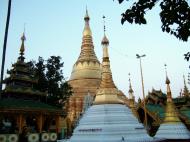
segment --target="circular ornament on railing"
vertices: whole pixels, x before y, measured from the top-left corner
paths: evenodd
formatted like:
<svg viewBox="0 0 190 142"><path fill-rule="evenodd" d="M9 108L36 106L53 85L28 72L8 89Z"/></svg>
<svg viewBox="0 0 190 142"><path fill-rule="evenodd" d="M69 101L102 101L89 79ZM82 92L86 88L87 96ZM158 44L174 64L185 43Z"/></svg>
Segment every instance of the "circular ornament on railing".
<svg viewBox="0 0 190 142"><path fill-rule="evenodd" d="M29 142L39 142L39 135L34 133L33 134L29 134L28 139Z"/></svg>
<svg viewBox="0 0 190 142"><path fill-rule="evenodd" d="M2 134L0 134L0 142L6 142L6 135Z"/></svg>
<svg viewBox="0 0 190 142"><path fill-rule="evenodd" d="M10 134L8 138L8 141L11 142L17 142L18 140L18 135L14 134Z"/></svg>
<svg viewBox="0 0 190 142"><path fill-rule="evenodd" d="M56 141L57 139L57 134L55 133L50 133L50 140L52 141Z"/></svg>
<svg viewBox="0 0 190 142"><path fill-rule="evenodd" d="M42 136L42 141L45 142L49 140L49 136L48 133L43 133Z"/></svg>

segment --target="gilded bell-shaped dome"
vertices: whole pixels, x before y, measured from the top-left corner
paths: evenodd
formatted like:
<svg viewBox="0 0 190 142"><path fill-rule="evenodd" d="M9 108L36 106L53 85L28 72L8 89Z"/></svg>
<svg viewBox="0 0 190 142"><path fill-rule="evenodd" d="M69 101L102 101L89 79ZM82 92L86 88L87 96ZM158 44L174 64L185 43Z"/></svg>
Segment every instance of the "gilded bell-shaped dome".
<svg viewBox="0 0 190 142"><path fill-rule="evenodd" d="M90 18L88 14L88 12L86 9L86 14L84 18L85 24L83 32L82 44L81 48L81 52L78 59L74 65L73 68L71 75L70 80L80 79L87 78L96 78L101 79L101 65L97 58L95 53L94 51L94 47L92 39L92 33L90 28L89 23Z"/></svg>

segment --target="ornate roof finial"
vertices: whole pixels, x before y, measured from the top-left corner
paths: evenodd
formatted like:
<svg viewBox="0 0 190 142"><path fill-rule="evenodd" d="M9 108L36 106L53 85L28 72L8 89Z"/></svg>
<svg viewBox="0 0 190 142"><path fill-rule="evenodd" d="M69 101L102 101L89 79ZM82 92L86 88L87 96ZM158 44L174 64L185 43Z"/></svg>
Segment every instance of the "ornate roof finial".
<svg viewBox="0 0 190 142"><path fill-rule="evenodd" d="M129 93L133 93L132 85L131 84L130 73L128 74L129 76ZM130 97L130 96L129 95L129 97Z"/></svg>
<svg viewBox="0 0 190 142"><path fill-rule="evenodd" d="M89 23L90 18L88 14L87 5L86 7L86 13L84 18L85 22L85 26L83 32L83 36L92 36L92 33L90 28Z"/></svg>
<svg viewBox="0 0 190 142"><path fill-rule="evenodd" d="M23 55L25 50L24 43L25 39L26 41L25 32L23 32L23 36L22 34L21 39L22 43L20 49L20 54L23 53ZM24 31L25 31L25 30L24 29Z"/></svg>
<svg viewBox="0 0 190 142"><path fill-rule="evenodd" d="M165 68L166 80L166 84L170 84L170 81L167 74L167 66L168 65L164 64Z"/></svg>
<svg viewBox="0 0 190 142"><path fill-rule="evenodd" d="M23 57L25 49L24 43L26 39L25 34L25 24L24 27L24 31L21 37L21 41L22 41L20 49L20 57L18 58L20 61L24 61L25 58Z"/></svg>
<svg viewBox="0 0 190 142"><path fill-rule="evenodd" d="M189 96L189 91L187 87L185 79L185 75L183 75L184 83L183 96Z"/></svg>
<svg viewBox="0 0 190 142"><path fill-rule="evenodd" d="M106 18L103 14L103 20L104 28L103 26L104 30L104 36L105 34L106 29L105 24L105 18Z"/></svg>
<svg viewBox="0 0 190 142"><path fill-rule="evenodd" d="M106 32L105 19L106 18L103 14L103 24L104 36L101 43L103 45L108 45L109 43L109 41L107 37L106 38L105 30Z"/></svg>
<svg viewBox="0 0 190 142"><path fill-rule="evenodd" d="M86 13L84 18L85 22L87 20L88 22L90 18L89 18L87 6L86 4Z"/></svg>
<svg viewBox="0 0 190 142"><path fill-rule="evenodd" d="M166 80L166 82L165 82L167 85L167 102L172 102L172 96L170 86L170 81L167 74L167 67L166 69L167 65L165 63L164 67L165 66Z"/></svg>

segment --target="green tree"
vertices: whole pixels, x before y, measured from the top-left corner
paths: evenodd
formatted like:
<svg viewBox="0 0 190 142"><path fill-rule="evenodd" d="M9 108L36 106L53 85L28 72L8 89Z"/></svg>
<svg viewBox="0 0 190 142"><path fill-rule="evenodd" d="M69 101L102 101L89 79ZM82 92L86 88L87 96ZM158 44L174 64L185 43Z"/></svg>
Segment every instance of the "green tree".
<svg viewBox="0 0 190 142"><path fill-rule="evenodd" d="M47 61L46 67L47 69L46 75L48 82L48 94L49 96L53 96L56 97L56 95L59 91L60 85L63 79L64 79L62 71L61 67L62 69L63 65L63 62L59 61L61 60L61 57L59 56L51 56Z"/></svg>
<svg viewBox="0 0 190 142"><path fill-rule="evenodd" d="M30 64L30 65L33 69L35 73L34 75L37 79L38 77L38 84L34 86L34 88L43 92L47 92L47 100L42 100L52 105L62 107L72 93L72 89L70 85L66 82L64 78L62 69L64 64L65 63L61 62L61 57L59 56L52 56L46 60L45 60L41 57L39 57L37 63L35 61L31 61Z"/></svg>
<svg viewBox="0 0 190 142"><path fill-rule="evenodd" d="M41 56L40 58L39 56L38 61L35 65L35 70L34 68L35 72L35 75L38 79L38 84L34 86L35 88L43 92L46 92L48 88L48 84L47 79L45 73L46 65L44 64L44 60Z"/></svg>
<svg viewBox="0 0 190 142"><path fill-rule="evenodd" d="M59 56L52 56L47 60L46 67L47 71L46 72L46 76L48 84L48 103L56 105L61 106L65 101L72 93L72 89L70 85L65 81L63 74L62 68L64 63L62 62L61 61L61 57Z"/></svg>
<svg viewBox="0 0 190 142"><path fill-rule="evenodd" d="M166 32L170 34L183 41L188 41L188 39L190 35L190 8L188 4L187 0L139 0L136 2L134 2L132 6L123 13L122 14L121 22L123 25L126 21L132 24L132 23L139 24L146 24L147 22L146 18L145 17L146 13L154 7L155 7L156 4L159 4L161 9L160 16L162 24L161 28L163 32ZM124 0L119 0L117 1L121 4ZM128 1L130 0L125 0Z"/></svg>

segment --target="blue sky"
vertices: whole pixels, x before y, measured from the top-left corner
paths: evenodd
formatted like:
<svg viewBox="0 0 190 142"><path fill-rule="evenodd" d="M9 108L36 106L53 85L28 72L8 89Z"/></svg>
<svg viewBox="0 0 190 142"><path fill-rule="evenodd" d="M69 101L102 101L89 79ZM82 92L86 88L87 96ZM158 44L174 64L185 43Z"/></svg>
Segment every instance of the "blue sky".
<svg viewBox="0 0 190 142"><path fill-rule="evenodd" d="M84 25L84 21L85 9L87 4L90 17L90 25L92 32L96 55L101 62L102 60L102 51L101 42L103 35L103 23L102 16L106 15L106 33L110 42L109 51L111 63L111 67L114 81L118 88L124 92L128 97L128 73L131 73L132 84L136 98L142 97L139 61L135 58L136 53L148 55L142 59L145 88L145 93L152 90L152 88L166 90L164 64L167 63L168 73L171 83L172 92L174 97L178 96L181 88L183 88L183 73L187 77L189 63L184 60L183 54L189 51L190 42L184 42L180 41L174 37L162 32L160 26L161 26L159 14L160 9L157 5L151 12L148 12L147 16L148 24L139 26L126 23L122 26L120 22L122 12L131 5L129 2L124 2L121 6L117 1L109 0L48 0L12 0L12 7L9 32L7 47L6 64L5 69L10 69L11 64L15 62L18 56L21 42L20 40L24 27L24 22L26 26L26 47L25 56L27 61L32 59L37 60L39 55L46 59L52 55L61 56L64 63L64 76L69 79L72 67L79 55L82 39L82 33ZM4 32L8 0L0 0L0 46L3 47ZM0 58L2 55L2 47L0 53Z"/></svg>

